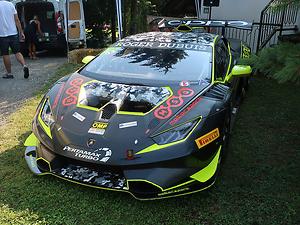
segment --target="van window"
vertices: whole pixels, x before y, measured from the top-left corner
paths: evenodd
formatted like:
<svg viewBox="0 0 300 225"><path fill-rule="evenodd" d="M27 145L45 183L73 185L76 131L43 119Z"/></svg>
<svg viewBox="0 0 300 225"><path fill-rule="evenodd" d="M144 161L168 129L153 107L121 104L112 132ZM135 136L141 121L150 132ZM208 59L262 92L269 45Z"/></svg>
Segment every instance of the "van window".
<svg viewBox="0 0 300 225"><path fill-rule="evenodd" d="M70 2L69 5L70 3L69 8L69 20L80 20L81 18L80 7L80 3L78 2Z"/></svg>

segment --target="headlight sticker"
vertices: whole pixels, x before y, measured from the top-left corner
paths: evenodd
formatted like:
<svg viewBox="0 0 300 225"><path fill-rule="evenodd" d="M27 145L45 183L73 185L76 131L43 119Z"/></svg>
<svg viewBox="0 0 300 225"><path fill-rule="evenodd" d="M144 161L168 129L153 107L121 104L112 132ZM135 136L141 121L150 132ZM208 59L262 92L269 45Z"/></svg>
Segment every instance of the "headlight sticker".
<svg viewBox="0 0 300 225"><path fill-rule="evenodd" d="M80 87L83 83L85 81L81 78L76 78L70 82L70 87L66 90L65 94L68 96L62 100L62 104L63 106L67 106L76 105L77 103L77 99L78 99L77 95L80 91Z"/></svg>
<svg viewBox="0 0 300 225"><path fill-rule="evenodd" d="M220 137L219 129L217 128L208 133L195 140L196 143L199 149L200 149L209 144L215 140Z"/></svg>
<svg viewBox="0 0 300 225"><path fill-rule="evenodd" d="M93 134L100 135L104 135L105 132L108 125L108 123L104 122L94 121L91 127L88 131L88 133Z"/></svg>
<svg viewBox="0 0 300 225"><path fill-rule="evenodd" d="M158 119L162 120L170 118L173 114L173 112L171 108L177 108L183 105L184 103L184 98L186 98L190 97L194 95L194 90L193 90L189 88L182 88L178 90L178 96L173 96L166 101L166 105L168 106L162 105L155 110L154 112L154 116Z"/></svg>

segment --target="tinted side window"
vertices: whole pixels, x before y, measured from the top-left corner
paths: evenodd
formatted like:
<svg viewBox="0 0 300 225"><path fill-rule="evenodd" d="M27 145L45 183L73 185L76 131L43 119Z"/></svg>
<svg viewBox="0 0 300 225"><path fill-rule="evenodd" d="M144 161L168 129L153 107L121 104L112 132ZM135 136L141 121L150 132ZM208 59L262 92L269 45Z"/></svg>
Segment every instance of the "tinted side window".
<svg viewBox="0 0 300 225"><path fill-rule="evenodd" d="M217 79L221 79L223 80L227 73L228 68L230 61L230 59L229 55L228 48L225 44L223 40L219 40L215 47L215 78Z"/></svg>

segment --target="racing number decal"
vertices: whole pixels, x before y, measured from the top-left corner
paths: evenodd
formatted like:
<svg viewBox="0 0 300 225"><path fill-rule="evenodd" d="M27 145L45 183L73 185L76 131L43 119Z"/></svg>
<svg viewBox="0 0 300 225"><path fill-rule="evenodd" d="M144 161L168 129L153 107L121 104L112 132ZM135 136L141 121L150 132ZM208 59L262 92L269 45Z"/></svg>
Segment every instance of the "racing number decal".
<svg viewBox="0 0 300 225"><path fill-rule="evenodd" d="M184 101L183 98L185 98L190 97L194 95L194 90L193 90L189 88L180 88L182 89L178 90L178 96L173 96L166 101L167 106L163 105L162 105L154 111L154 116L158 119L162 120L167 119L171 117L173 113L171 108L177 108L183 105Z"/></svg>
<svg viewBox="0 0 300 225"><path fill-rule="evenodd" d="M251 54L251 52L250 48L249 48L244 45L242 45L242 58L250 58Z"/></svg>
<svg viewBox="0 0 300 225"><path fill-rule="evenodd" d="M79 93L80 89L80 87L84 81L84 80L80 78L76 78L70 82L70 87L66 90L65 94L66 92L67 97L65 97L62 101L62 105L65 106L69 106L77 104L77 94Z"/></svg>

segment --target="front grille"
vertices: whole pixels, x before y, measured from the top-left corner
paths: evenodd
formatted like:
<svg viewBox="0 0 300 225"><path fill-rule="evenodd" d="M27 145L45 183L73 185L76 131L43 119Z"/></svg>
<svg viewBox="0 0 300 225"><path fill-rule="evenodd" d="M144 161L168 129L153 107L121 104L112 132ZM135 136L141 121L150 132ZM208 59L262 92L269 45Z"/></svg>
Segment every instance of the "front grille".
<svg viewBox="0 0 300 225"><path fill-rule="evenodd" d="M52 170L53 173L57 175L74 181L78 181L78 182L100 187L118 189L126 189L126 180L124 176L122 174L118 173L111 172L93 169L86 167L84 167L77 165L68 164L58 169Z"/></svg>

